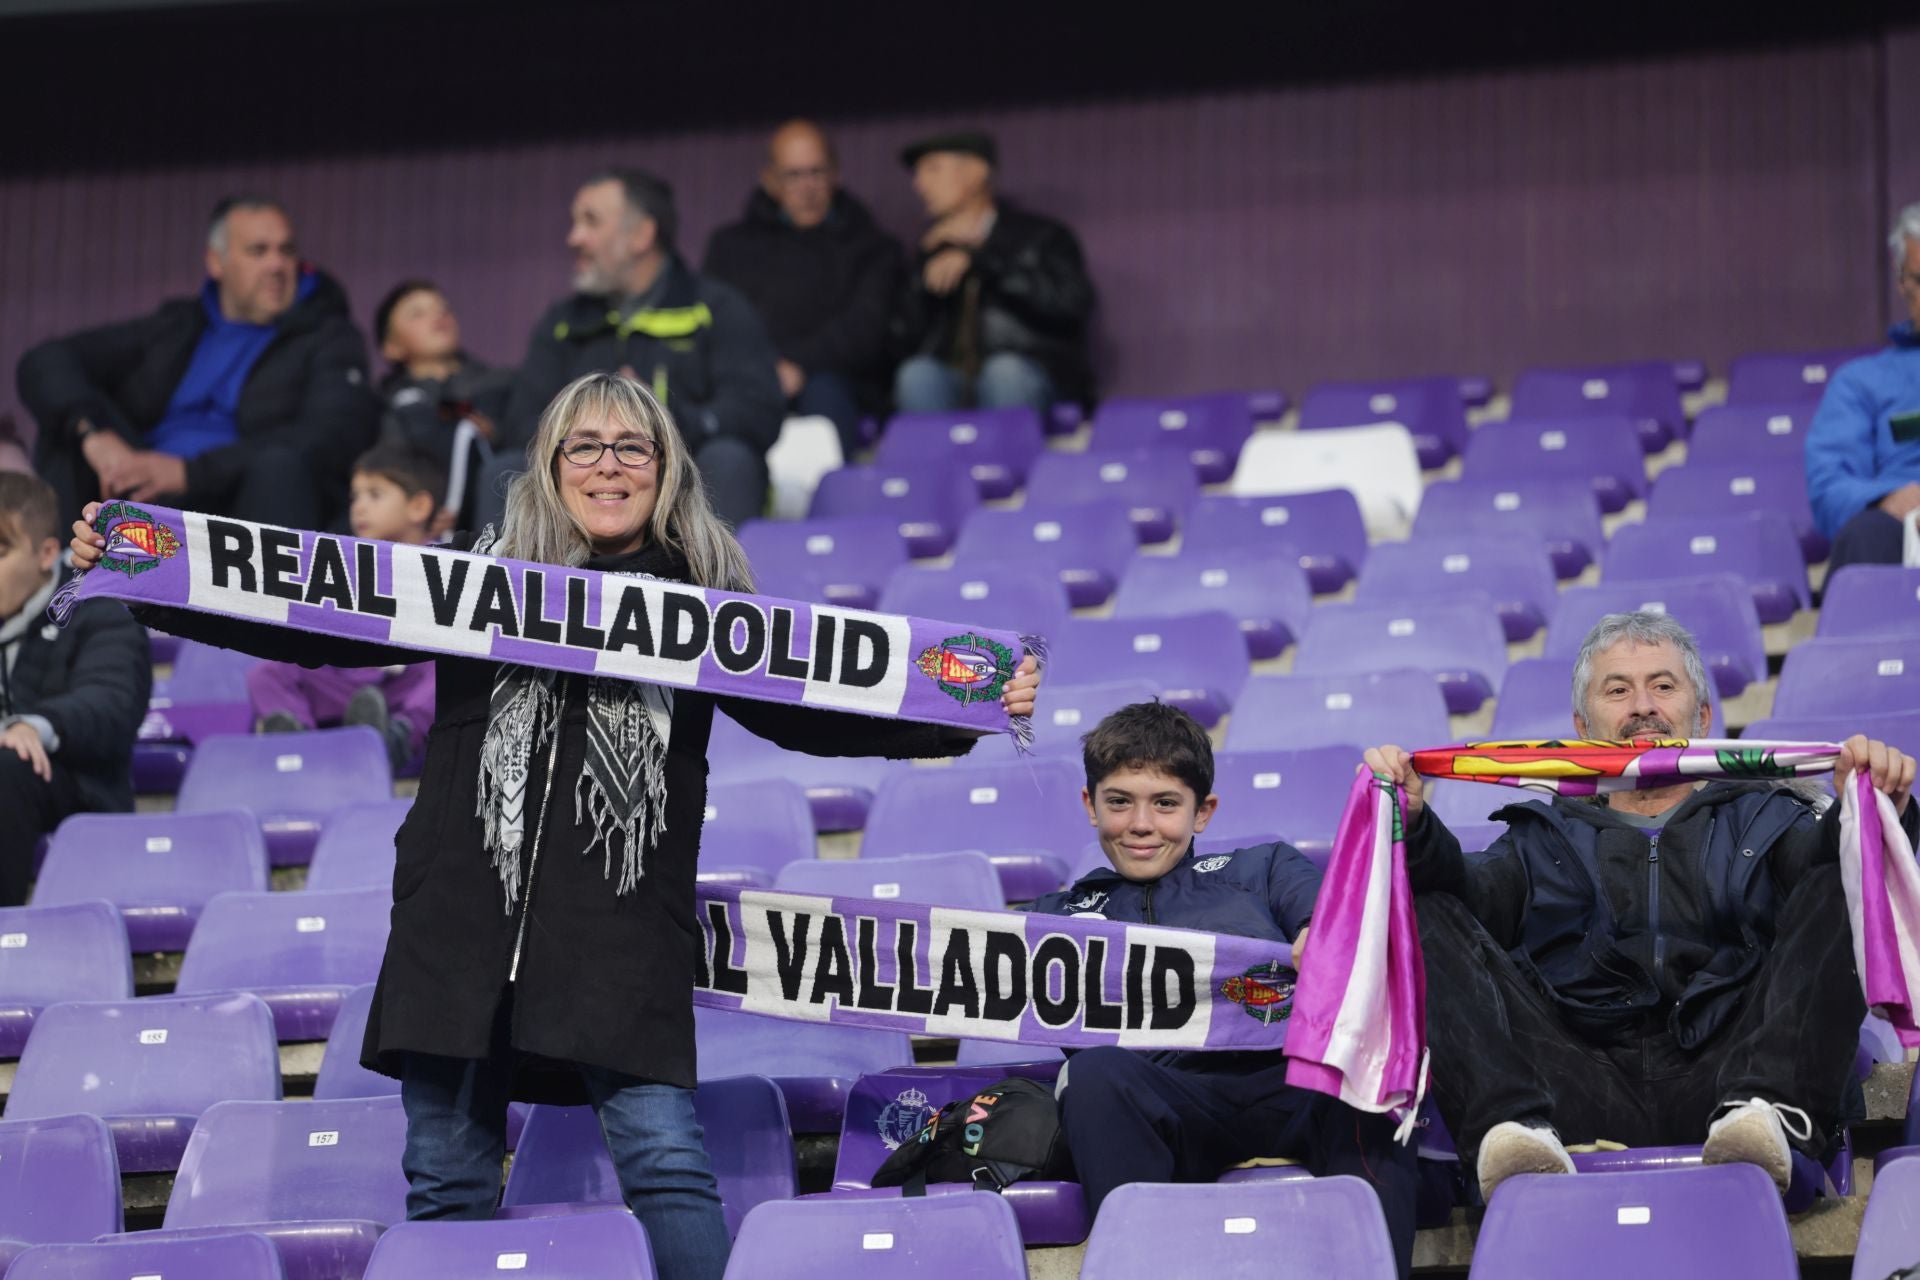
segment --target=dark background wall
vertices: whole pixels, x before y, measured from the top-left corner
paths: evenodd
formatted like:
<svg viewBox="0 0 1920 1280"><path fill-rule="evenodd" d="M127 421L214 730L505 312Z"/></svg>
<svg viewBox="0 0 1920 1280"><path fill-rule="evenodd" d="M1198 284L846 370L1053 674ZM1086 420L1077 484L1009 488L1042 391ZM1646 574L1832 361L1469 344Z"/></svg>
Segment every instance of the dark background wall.
<svg viewBox="0 0 1920 1280"><path fill-rule="evenodd" d="M954 25L937 13L853 7L779 11L605 4L282 3L0 19L10 70L1 88L0 368L41 337L138 311L197 286L204 212L223 191L265 189L290 203L306 253L343 279L363 320L388 284L423 273L449 288L476 353L515 360L533 316L566 285L565 208L580 175L610 159L652 167L677 184L690 249L744 202L768 125L794 110L817 113L833 127L847 183L905 238L918 211L893 156L900 144L935 127L979 122L1000 135L1006 191L1077 226L1103 296L1098 359L1110 392L1171 391L1434 371L1511 374L1530 363L1667 355L1703 358L1718 367L1743 349L1873 340L1889 314L1883 239L1892 210L1920 196L1920 83L1920 36L1874 4L1804 12L1626 9L1588 28L1553 26L1533 8L1491 6L1470 20L1382 3L1304 6L1139 28L1117 10L1036 7Z"/></svg>

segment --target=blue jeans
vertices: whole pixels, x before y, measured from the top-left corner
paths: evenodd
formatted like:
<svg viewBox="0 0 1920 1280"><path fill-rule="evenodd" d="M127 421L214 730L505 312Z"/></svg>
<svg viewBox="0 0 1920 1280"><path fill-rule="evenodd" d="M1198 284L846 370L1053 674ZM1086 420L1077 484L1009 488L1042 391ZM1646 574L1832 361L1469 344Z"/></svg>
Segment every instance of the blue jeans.
<svg viewBox="0 0 1920 1280"><path fill-rule="evenodd" d="M1005 352L987 357L973 386L960 371L929 355L919 355L904 361L895 374L895 399L901 412L944 412L968 407L995 408L1027 405L1045 415L1055 399L1055 389L1044 367L1027 357Z"/></svg>
<svg viewBox="0 0 1920 1280"><path fill-rule="evenodd" d="M861 430L863 414L851 383L844 375L823 371L808 374L806 381L791 403L792 411L799 416L824 416L834 424L841 443L844 461L851 464L857 450L865 445Z"/></svg>
<svg viewBox="0 0 1920 1280"><path fill-rule="evenodd" d="M694 1109L692 1090L647 1081L603 1068L581 1065L578 1069L605 1135L627 1204L647 1232L661 1280L722 1280L731 1247L717 1188ZM402 1098L408 1122L403 1167L410 1184L407 1203L408 1219L484 1220L492 1216L500 1191L512 1066L504 1055L478 1061L410 1052L403 1069Z"/></svg>

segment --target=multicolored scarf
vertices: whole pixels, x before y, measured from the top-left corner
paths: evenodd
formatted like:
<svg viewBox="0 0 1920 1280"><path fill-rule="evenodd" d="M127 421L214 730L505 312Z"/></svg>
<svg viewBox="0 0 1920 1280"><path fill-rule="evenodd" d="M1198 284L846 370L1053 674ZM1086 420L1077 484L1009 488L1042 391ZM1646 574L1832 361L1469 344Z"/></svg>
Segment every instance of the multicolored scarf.
<svg viewBox="0 0 1920 1280"><path fill-rule="evenodd" d="M1402 794L1384 778L1357 778L1329 862L1296 995L1288 1046L1290 1083L1324 1092L1371 1112L1405 1111L1401 1140L1411 1135L1412 1113L1425 1089L1424 971L1405 864ZM1661 788L1708 780L1783 780L1831 772L1840 750L1836 744L1640 738L1625 742L1535 740L1472 743L1412 753L1413 768L1423 776L1493 783L1576 796ZM1841 787L1840 862L1859 972L1867 1002L1891 1020L1904 1045L1920 1044L1915 997L1920 993L1920 869L1890 801L1859 771Z"/></svg>

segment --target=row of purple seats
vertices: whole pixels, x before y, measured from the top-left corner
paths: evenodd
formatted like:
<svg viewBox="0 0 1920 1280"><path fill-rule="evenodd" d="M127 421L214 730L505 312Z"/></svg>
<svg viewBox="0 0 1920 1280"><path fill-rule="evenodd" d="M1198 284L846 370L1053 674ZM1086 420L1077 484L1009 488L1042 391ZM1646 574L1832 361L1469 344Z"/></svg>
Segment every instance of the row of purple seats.
<svg viewBox="0 0 1920 1280"><path fill-rule="evenodd" d="M1470 432L1457 378L1437 376L1372 382L1338 382L1317 384L1302 400L1297 429L1320 430L1393 422L1404 426L1411 435L1422 467L1429 470L1443 465L1465 447Z"/></svg>
<svg viewBox="0 0 1920 1280"><path fill-rule="evenodd" d="M1733 516L1751 513L1784 517L1793 533L1806 564L1823 562L1830 552L1826 538L1816 528L1806 490L1804 467L1798 459L1775 460L1695 461L1663 471L1655 480L1647 505L1647 520L1651 524L1711 516Z"/></svg>
<svg viewBox="0 0 1920 1280"><path fill-rule="evenodd" d="M1845 639L1818 638L1801 643L1788 653L1778 683L1771 715L1778 719L1866 715L1920 711L1920 635L1903 634L1865 636Z"/></svg>
<svg viewBox="0 0 1920 1280"><path fill-rule="evenodd" d="M1874 347L1837 347L1793 352L1755 353L1740 356L1730 363L1726 404L1737 406L1806 402L1818 402L1833 372L1850 360L1874 353Z"/></svg>
<svg viewBox="0 0 1920 1280"><path fill-rule="evenodd" d="M1857 564L1844 567L1829 577L1825 585L1816 635L1821 639L1841 639L1880 635L1920 635L1920 568Z"/></svg>
<svg viewBox="0 0 1920 1280"><path fill-rule="evenodd" d="M1512 389L1510 417L1515 420L1554 420L1593 417L1622 417L1631 423L1645 453L1657 452L1685 432L1686 422L1672 363L1645 361L1573 368L1536 368L1521 372Z"/></svg>
<svg viewBox="0 0 1920 1280"><path fill-rule="evenodd" d="M1285 411L1285 396L1260 406L1243 395L1229 393L1160 399L1115 399L1102 402L1095 414L1091 444L1096 450L1169 448L1184 453L1198 482L1221 483L1231 475L1242 447L1253 432L1256 421L1276 419Z"/></svg>

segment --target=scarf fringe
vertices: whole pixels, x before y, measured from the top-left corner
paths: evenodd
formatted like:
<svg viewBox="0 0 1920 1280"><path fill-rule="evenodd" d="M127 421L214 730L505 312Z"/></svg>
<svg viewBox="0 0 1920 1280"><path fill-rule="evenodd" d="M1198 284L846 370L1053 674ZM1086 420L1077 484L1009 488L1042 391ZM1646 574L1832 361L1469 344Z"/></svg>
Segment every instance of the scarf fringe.
<svg viewBox="0 0 1920 1280"><path fill-rule="evenodd" d="M1017 752L1022 755L1033 755L1034 730L1032 715L1009 716L1009 727L1015 741ZM1039 671L1043 675L1050 660L1048 640L1043 636L1022 634L1019 638L1025 652L1034 658Z"/></svg>
<svg viewBox="0 0 1920 1280"><path fill-rule="evenodd" d="M589 760L575 785L575 823L590 821L594 832L582 856L601 848L604 878L613 879L613 837L618 833L622 844L620 872L615 889L617 895L633 891L645 873L644 856L649 849L657 848L666 828L666 743L657 732L648 705L648 691L623 682L594 679L589 686ZM617 800L608 787L607 770L624 765L628 784Z"/></svg>
<svg viewBox="0 0 1920 1280"><path fill-rule="evenodd" d="M526 806L533 753L556 733L559 712L558 698L552 687L529 669L503 667L495 683L487 731L482 745L476 812L483 824L483 848L491 853L491 864L502 881L505 911L511 914L522 889Z"/></svg>
<svg viewBox="0 0 1920 1280"><path fill-rule="evenodd" d="M63 627L68 623L79 600L84 573L75 573L55 592L48 605L47 613L56 624Z"/></svg>

